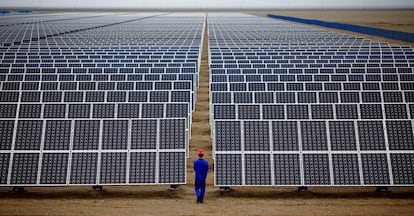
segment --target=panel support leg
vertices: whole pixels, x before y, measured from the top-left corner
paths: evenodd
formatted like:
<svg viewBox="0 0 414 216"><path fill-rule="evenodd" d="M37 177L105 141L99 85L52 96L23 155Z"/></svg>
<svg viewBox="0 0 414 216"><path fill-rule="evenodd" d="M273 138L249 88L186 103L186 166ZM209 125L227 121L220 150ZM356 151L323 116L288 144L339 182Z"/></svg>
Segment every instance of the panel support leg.
<svg viewBox="0 0 414 216"><path fill-rule="evenodd" d="M220 187L220 192L230 192L233 190L229 187Z"/></svg>
<svg viewBox="0 0 414 216"><path fill-rule="evenodd" d="M179 189L179 186L177 185L170 185L170 189L168 190L175 191Z"/></svg>
<svg viewBox="0 0 414 216"><path fill-rule="evenodd" d="M93 185L93 189L96 191L102 191L103 187L104 186L99 185L95 185L94 187Z"/></svg>
<svg viewBox="0 0 414 216"><path fill-rule="evenodd" d="M307 192L308 191L308 187L302 186L300 187L298 187L298 191L301 192Z"/></svg>
<svg viewBox="0 0 414 216"><path fill-rule="evenodd" d="M384 186L380 186L376 187L376 192L388 192L388 187Z"/></svg>
<svg viewBox="0 0 414 216"><path fill-rule="evenodd" d="M24 191L24 187L13 187L12 191L13 189L13 192L18 192L16 193L23 192Z"/></svg>

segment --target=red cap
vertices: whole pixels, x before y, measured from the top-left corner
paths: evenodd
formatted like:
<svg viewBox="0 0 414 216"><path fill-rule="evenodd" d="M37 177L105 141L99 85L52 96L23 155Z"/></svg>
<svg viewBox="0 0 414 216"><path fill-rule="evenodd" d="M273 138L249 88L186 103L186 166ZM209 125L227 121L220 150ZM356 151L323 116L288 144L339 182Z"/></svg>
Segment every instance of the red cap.
<svg viewBox="0 0 414 216"><path fill-rule="evenodd" d="M200 149L199 151L198 149L198 154L204 155L204 150Z"/></svg>

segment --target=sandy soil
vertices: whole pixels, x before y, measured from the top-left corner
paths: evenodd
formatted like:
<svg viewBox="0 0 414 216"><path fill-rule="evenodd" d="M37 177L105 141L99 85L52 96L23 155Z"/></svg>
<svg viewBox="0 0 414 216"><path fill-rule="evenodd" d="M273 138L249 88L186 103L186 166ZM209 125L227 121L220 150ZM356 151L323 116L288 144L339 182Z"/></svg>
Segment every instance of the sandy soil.
<svg viewBox="0 0 414 216"><path fill-rule="evenodd" d="M367 10L313 10L309 11L293 10L288 10L284 11L251 11L247 13L259 16L266 17L268 13L273 14L297 17L309 19L314 19L332 22L337 22L360 25L407 32L414 32L414 10L375 10L371 11ZM385 38L368 35L347 31L331 29L312 25L310 26L331 31L336 31L348 34L353 34L362 37L378 41L382 41L394 44L407 45L414 47L414 43L411 43L397 40L385 39Z"/></svg>
<svg viewBox="0 0 414 216"><path fill-rule="evenodd" d="M386 10L388 11L380 10L371 11L367 10L358 10L354 11L344 10L326 10L304 11L298 11L268 11L268 13L276 14L281 15L298 17L310 19L315 19L332 22L340 22L381 28L409 32L414 32L414 10Z"/></svg>
<svg viewBox="0 0 414 216"><path fill-rule="evenodd" d="M369 187L311 187L308 192L297 192L295 187L245 187L235 188L231 193L221 193L213 184L213 170L210 169L205 203L201 205L194 203L192 162L196 157L195 153L197 149L202 148L206 150L206 156L212 167L210 130L209 125L209 104L207 38L205 35L200 76L200 88L198 89L196 109L193 114L192 137L190 144L190 157L188 161L188 184L180 186L178 191L170 191L168 185L150 186L106 186L103 191L95 191L88 187L68 187L28 188L23 192L18 193L12 192L10 188L0 188L0 215L414 215L414 188L410 187L398 188L390 188L390 192L375 192L375 188ZM354 23L377 23L382 22L391 23L398 19L393 17L389 19L385 18L380 21L376 18L372 20L365 17L358 21L356 17L351 15L349 19L338 14L337 18ZM334 17L338 13L326 11L325 20L335 21ZM383 17L383 12L367 12L363 12L373 17ZM304 15L321 19L314 10L308 13L300 12ZM405 15L401 14L400 19L405 20ZM263 16L264 12L256 13ZM412 20L413 14L409 14Z"/></svg>

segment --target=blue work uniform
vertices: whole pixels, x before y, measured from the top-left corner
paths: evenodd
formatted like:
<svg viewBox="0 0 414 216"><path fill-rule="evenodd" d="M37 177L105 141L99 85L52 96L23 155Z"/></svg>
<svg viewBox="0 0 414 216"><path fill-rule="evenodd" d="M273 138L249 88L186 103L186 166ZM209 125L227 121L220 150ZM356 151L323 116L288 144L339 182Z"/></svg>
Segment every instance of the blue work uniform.
<svg viewBox="0 0 414 216"><path fill-rule="evenodd" d="M200 158L194 161L194 169L196 173L195 176L195 191L197 198L197 202L202 203L203 203L204 199L205 190L206 184L206 179L208 171L208 161L203 159L204 158Z"/></svg>

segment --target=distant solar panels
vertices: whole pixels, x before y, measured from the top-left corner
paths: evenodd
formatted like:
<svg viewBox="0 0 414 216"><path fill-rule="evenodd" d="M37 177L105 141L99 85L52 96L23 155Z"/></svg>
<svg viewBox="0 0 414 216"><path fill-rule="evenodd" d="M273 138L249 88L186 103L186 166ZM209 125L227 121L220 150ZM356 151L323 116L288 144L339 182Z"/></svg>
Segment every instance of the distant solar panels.
<svg viewBox="0 0 414 216"><path fill-rule="evenodd" d="M211 120L215 166L215 186L245 186L268 185L303 186L340 186L345 185L400 186L412 185L413 173L411 158L413 154L413 105L412 94L414 83L413 75L414 52L412 48L389 45L346 35L298 26L275 20L267 20L247 15L239 14L229 16L225 14L209 14L210 44L210 74Z"/></svg>
<svg viewBox="0 0 414 216"><path fill-rule="evenodd" d="M4 46L0 55L0 111L0 186L101 185L148 184L182 184L186 182L186 164L191 124L191 114L194 108L200 60L201 40L205 16L193 13L191 21L178 15L168 15L156 17L129 15L112 15L98 14L87 16L63 14L50 17L40 23L46 31L57 32L50 35L36 35L28 40L25 35L18 35L13 42L9 42L6 29L0 36ZM7 20L1 28L19 31L37 23L22 24L17 21ZM68 28L61 32L61 24ZM171 27L175 36L171 38Z"/></svg>

